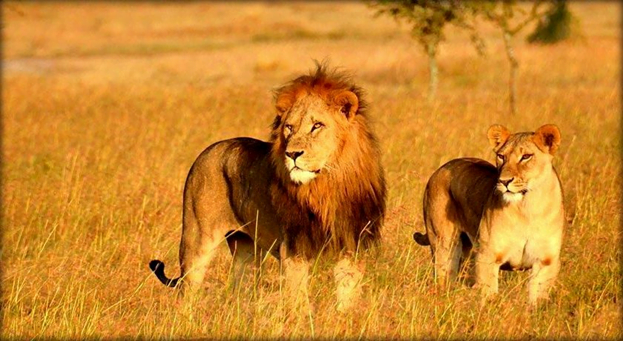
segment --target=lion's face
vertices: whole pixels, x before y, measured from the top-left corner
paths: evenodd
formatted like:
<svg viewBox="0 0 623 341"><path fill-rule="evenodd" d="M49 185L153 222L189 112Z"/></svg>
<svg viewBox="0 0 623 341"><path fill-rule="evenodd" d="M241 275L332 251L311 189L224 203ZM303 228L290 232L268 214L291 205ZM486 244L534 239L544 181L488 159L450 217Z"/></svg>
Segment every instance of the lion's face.
<svg viewBox="0 0 623 341"><path fill-rule="evenodd" d="M339 109L329 105L322 99L313 95L307 95L295 103L284 118L282 129L282 136L285 147L285 151L283 156L285 165L292 181L303 184L308 183L323 171L327 171L327 167L340 145L341 134L348 122L345 116L339 113Z"/></svg>
<svg viewBox="0 0 623 341"><path fill-rule="evenodd" d="M323 96L313 93L307 93L284 96L278 99L277 107L281 114L280 119L280 125L276 127L278 135L276 143L279 145L277 158L281 157L284 165L291 181L297 184L306 184L324 173L331 172L333 162L338 157L344 142L344 136L348 131L352 118L357 110L358 100L355 94L350 91L345 90Z"/></svg>
<svg viewBox="0 0 623 341"><path fill-rule="evenodd" d="M511 134L504 126L494 125L489 129L488 136L496 154L496 163L499 173L496 189L506 202L519 202L531 190L539 187L544 174L548 167L551 168L553 155L560 143L560 134L558 128L553 125L547 125L540 127L535 133L521 133Z"/></svg>

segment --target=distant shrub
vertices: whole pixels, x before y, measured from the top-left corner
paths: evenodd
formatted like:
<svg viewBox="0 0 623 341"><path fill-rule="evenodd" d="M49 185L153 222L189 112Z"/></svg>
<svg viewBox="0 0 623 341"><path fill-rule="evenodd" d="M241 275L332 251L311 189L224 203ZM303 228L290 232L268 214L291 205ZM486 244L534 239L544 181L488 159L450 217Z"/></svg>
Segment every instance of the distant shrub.
<svg viewBox="0 0 623 341"><path fill-rule="evenodd" d="M558 1L550 13L546 14L539 22L534 32L527 37L528 42L533 43L551 44L570 38L579 31L579 22L577 18L575 18L569 9L566 1Z"/></svg>

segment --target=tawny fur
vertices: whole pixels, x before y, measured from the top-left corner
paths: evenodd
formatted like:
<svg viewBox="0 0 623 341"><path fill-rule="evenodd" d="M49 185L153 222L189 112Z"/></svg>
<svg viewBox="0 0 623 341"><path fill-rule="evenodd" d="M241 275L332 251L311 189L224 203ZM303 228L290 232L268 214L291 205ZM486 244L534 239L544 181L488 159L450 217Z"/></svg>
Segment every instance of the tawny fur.
<svg viewBox="0 0 623 341"><path fill-rule="evenodd" d="M513 269L532 269L529 286L529 301L535 305L538 298L545 298L559 270L560 254L564 224L564 214L562 190L558 176L552 165L552 158L560 142L560 134L557 127L550 125L541 126L536 132L511 134L507 129L499 125L493 125L488 132L488 137L497 157L497 167L483 160L470 158L455 159L445 164L432 175L425 190L423 211L427 234L415 233L414 238L420 245L430 245L435 265L436 280L443 285L457 276L460 260L468 257L472 244L476 246L476 286L482 289L486 297L498 291L498 275L500 268Z"/></svg>
<svg viewBox="0 0 623 341"><path fill-rule="evenodd" d="M257 257L257 252L269 252L281 259L293 258L307 262L318 256L336 256L351 255L374 244L379 240L385 212L386 188L378 143L370 127L363 91L342 74L327 69L326 65L317 65L316 70L309 75L299 77L275 91L275 104L277 111L269 143L245 137L217 142L206 149L197 159L189 172L184 192L182 240L180 246L181 277L171 280L164 275L164 264L156 260L149 264L162 282L170 286L195 287L201 283L216 246L226 239L235 259L245 264Z"/></svg>

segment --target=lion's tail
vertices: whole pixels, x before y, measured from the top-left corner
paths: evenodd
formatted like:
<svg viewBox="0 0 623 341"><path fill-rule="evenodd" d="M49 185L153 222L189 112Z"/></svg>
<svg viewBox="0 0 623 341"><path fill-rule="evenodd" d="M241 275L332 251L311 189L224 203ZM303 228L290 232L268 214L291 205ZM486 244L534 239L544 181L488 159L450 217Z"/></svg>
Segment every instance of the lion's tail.
<svg viewBox="0 0 623 341"><path fill-rule="evenodd" d="M423 246L428 246L430 245L430 241L427 234L423 234L418 232L413 233L413 237L416 243Z"/></svg>
<svg viewBox="0 0 623 341"><path fill-rule="evenodd" d="M165 285L169 287L176 287L180 279L179 277L174 279L170 279L165 276L164 270L165 266L163 262L159 260L152 260L149 264L149 266L152 271L161 282Z"/></svg>

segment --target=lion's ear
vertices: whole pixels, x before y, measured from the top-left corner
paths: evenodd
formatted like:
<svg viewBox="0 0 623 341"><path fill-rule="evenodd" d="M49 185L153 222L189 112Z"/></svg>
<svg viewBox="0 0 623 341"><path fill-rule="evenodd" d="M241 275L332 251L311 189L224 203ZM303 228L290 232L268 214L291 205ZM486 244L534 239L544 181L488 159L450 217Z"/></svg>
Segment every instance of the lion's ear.
<svg viewBox="0 0 623 341"><path fill-rule="evenodd" d="M275 101L275 106L278 112L279 117L280 116L287 112L293 106L295 99L293 94L288 92L283 92L285 93L278 94Z"/></svg>
<svg viewBox="0 0 623 341"><path fill-rule="evenodd" d="M559 147L561 140L561 136L558 127L552 124L546 124L537 129L534 134L533 139L538 148L553 155Z"/></svg>
<svg viewBox="0 0 623 341"><path fill-rule="evenodd" d="M491 146L496 150L505 143L508 138L511 134L509 130L505 127L498 124L496 124L491 126L488 130L487 135Z"/></svg>
<svg viewBox="0 0 623 341"><path fill-rule="evenodd" d="M359 106L359 100L356 94L351 91L346 90L339 93L335 96L333 100L336 105L340 107L340 111L345 115L348 120L352 119L356 114L358 110Z"/></svg>

